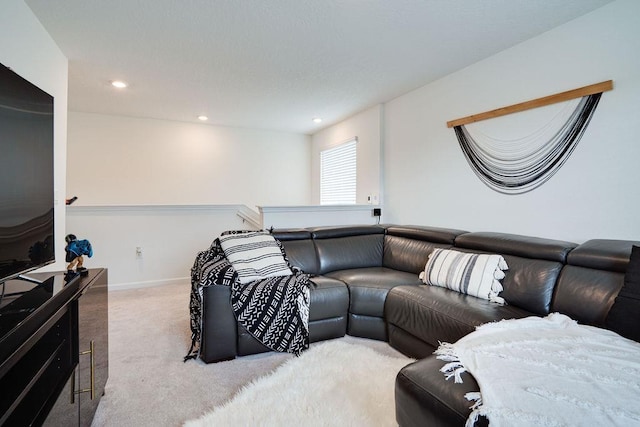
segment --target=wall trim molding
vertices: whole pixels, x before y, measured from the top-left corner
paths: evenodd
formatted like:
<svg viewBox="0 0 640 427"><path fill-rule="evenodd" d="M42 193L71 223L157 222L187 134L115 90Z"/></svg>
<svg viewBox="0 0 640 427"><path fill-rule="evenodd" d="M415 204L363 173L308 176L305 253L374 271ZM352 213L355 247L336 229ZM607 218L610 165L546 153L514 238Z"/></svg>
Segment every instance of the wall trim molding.
<svg viewBox="0 0 640 427"><path fill-rule="evenodd" d="M288 228L309 227L379 223L380 219L373 216L373 209L382 207L381 205L365 204L357 205L315 205L293 206L257 206L260 212L261 222L265 228Z"/></svg>
<svg viewBox="0 0 640 427"><path fill-rule="evenodd" d="M238 204L210 205L173 205L169 204L147 205L115 205L81 205L75 206L71 205L66 207L68 215L92 213L125 212L147 212L170 211L243 211L250 209L246 205Z"/></svg>
<svg viewBox="0 0 640 427"><path fill-rule="evenodd" d="M257 206L260 213L292 212L323 212L346 211L368 211L380 207L379 205L365 204L359 204L355 205L309 205L287 206Z"/></svg>
<svg viewBox="0 0 640 427"><path fill-rule="evenodd" d="M109 292L116 292L122 290L136 289L179 284L190 284L190 278L185 276L186 277L182 277L167 279L161 279L145 281L122 283L115 284L109 283Z"/></svg>

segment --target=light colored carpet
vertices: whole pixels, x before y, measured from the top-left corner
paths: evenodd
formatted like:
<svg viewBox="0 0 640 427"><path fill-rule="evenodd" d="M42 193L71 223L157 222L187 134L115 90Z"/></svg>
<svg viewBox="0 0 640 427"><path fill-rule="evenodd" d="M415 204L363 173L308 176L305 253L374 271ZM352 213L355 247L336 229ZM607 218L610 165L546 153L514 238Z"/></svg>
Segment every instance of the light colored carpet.
<svg viewBox="0 0 640 427"><path fill-rule="evenodd" d="M182 359L189 347L190 337L188 304L189 300L189 283L157 287L109 292L109 324L110 344L109 379L92 425L96 427L159 426L179 426L188 420L196 418L231 399L241 388L257 378L269 374L286 361L292 359L292 355L272 352L238 358L232 361L206 364L198 359L183 363ZM346 336L338 341L361 344L388 356L400 356L400 353L391 348L387 343Z"/></svg>
<svg viewBox="0 0 640 427"><path fill-rule="evenodd" d="M400 369L412 361L410 358L385 356L368 347L330 339L314 346L297 358L289 360L270 375L257 379L241 391L229 402L201 418L186 423L184 427L251 426L278 427L283 426L361 426L365 427L382 426L396 426L394 392L395 377Z"/></svg>

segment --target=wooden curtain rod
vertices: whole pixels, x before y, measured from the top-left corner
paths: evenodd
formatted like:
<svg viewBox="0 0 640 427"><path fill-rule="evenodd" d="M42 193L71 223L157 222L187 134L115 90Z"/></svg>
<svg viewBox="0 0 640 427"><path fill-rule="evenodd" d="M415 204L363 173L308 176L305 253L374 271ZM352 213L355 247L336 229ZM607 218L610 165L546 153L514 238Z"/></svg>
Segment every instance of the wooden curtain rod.
<svg viewBox="0 0 640 427"><path fill-rule="evenodd" d="M573 99L611 90L613 89L613 81L610 80L602 82L540 98L500 108L482 113L472 115L447 122L447 127L449 128L514 113L523 111Z"/></svg>

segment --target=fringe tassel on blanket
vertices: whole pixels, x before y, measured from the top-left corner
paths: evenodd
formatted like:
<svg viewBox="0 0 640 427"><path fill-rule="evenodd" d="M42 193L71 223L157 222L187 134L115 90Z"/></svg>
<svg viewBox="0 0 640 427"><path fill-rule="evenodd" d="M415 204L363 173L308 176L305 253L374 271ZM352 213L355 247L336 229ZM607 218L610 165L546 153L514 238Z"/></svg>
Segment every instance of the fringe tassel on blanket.
<svg viewBox="0 0 640 427"><path fill-rule="evenodd" d="M473 427L481 414L482 404L482 396L480 392L467 392L464 397L469 401L475 401L470 408L472 411L465 424L465 427Z"/></svg>
<svg viewBox="0 0 640 427"><path fill-rule="evenodd" d="M463 383L461 374L467 371L456 353L452 344L440 342L438 348L435 352L437 359L447 362L440 370L445 376L446 380L448 380L453 377L455 383ZM465 398L469 401L475 401L470 408L472 411L466 422L465 427L473 427L482 413L482 397L480 391L476 392L469 392L465 394Z"/></svg>
<svg viewBox="0 0 640 427"><path fill-rule="evenodd" d="M455 352L451 343L440 343L439 348L435 352L437 359L449 362L443 366L440 370L445 375L446 381L453 377L455 383L462 383L461 373L466 372L466 368L463 366Z"/></svg>

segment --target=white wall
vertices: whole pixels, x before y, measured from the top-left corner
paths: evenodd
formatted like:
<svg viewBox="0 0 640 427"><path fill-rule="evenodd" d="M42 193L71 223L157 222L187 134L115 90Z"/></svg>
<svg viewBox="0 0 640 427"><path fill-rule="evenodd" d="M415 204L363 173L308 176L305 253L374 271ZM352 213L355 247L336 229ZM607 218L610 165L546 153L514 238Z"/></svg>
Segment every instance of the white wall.
<svg viewBox="0 0 640 427"><path fill-rule="evenodd" d="M311 137L262 131L71 112L69 120L69 151L68 196L78 195L78 205L124 205L131 204L188 205L245 204L251 206L318 204L319 200L319 150L358 135L358 204L365 204L367 195L377 193L384 204L384 222L452 227L473 230L502 231L579 241L598 237L640 240L640 224L635 218L640 202L636 194L640 179L638 134L640 105L640 58L637 53L640 43L635 17L640 16L640 1L620 0L590 14L387 103L362 112ZM525 195L509 196L491 191L479 181L465 161L452 130L444 125L448 120L613 78L615 89L604 94L593 119L580 144L564 167L545 185ZM173 237L198 235L198 243L184 252L191 252L219 233L214 223L201 231L196 227L200 220L179 209L175 212L137 212L135 220L116 206L106 221L81 211L69 218L69 231L98 242L91 267L102 261L97 254L111 254L107 265L116 275L112 283L138 283L170 279L183 272L196 253L175 259L175 240L158 238L165 230ZM143 275L134 271L140 261L132 259L138 240L147 239ZM230 227L244 227L231 212L215 223ZM152 266L169 263L174 270L158 275ZM123 246L118 243L119 223L130 237ZM139 236L132 231L147 223L156 225ZM109 222L109 233L91 228ZM126 260L118 262L115 253L121 247Z"/></svg>
<svg viewBox="0 0 640 427"><path fill-rule="evenodd" d="M637 213L640 209L640 177L638 136L640 132L640 32L640 1L620 0L562 26L387 103L384 110L385 222L453 227L473 231L501 231L581 242L591 238L614 238L640 240L640 224ZM464 159L453 130L446 127L446 121L610 79L614 79L614 90L604 93L594 116L581 141L568 161L552 179L534 191L521 195L504 195L493 191L480 182ZM522 122L526 134L526 119L517 114L502 119Z"/></svg>
<svg viewBox="0 0 640 427"><path fill-rule="evenodd" d="M68 209L67 216L68 227L80 238L88 238L94 250L94 257L84 259L84 265L89 268L96 267L109 267L109 287L113 290L188 281L191 268L198 252L206 250L223 231L233 229L254 229L237 217L238 205L213 206L118 206L88 207L71 205ZM141 248L142 256L137 256L136 251L137 247Z"/></svg>
<svg viewBox="0 0 640 427"><path fill-rule="evenodd" d="M378 224L380 218L373 216L373 210L374 206L368 204L364 205L335 205L291 206L259 206L262 228L299 228L327 226L355 225L370 224Z"/></svg>
<svg viewBox="0 0 640 427"><path fill-rule="evenodd" d="M245 204L255 210L257 205L270 204L308 204L310 200L310 179L309 175L310 137L306 135L150 119L70 112L69 125L67 190L69 196L78 196L78 205L166 204L171 205L220 204Z"/></svg>
<svg viewBox="0 0 640 427"><path fill-rule="evenodd" d="M233 229L254 229L237 215L245 204L257 213L257 204L308 204L310 199L310 178L309 173L310 137L305 135L149 119L70 112L69 120L67 195L79 198L68 210L67 229L79 238L91 241L95 254L93 258L85 260L88 267L108 267L111 289L167 283L176 280L188 280L190 269L198 252L207 248L222 231ZM143 258L136 258L135 247L143 247Z"/></svg>
<svg viewBox="0 0 640 427"><path fill-rule="evenodd" d="M0 63L11 68L15 72L54 97L54 183L57 202L54 215L55 221L56 263L47 267L46 270L59 270L64 268L64 257L65 213L64 204L66 181L67 93L68 62L66 58L29 8L22 0L3 0L0 5Z"/></svg>
<svg viewBox="0 0 640 427"><path fill-rule="evenodd" d="M382 202L381 149L381 122L383 109L382 105L377 105L342 122L318 132L312 136L311 157L311 198L313 204L320 204L320 152L324 150L358 136L357 151L357 161L356 204L368 204L367 196L371 195L378 198L378 203Z"/></svg>

